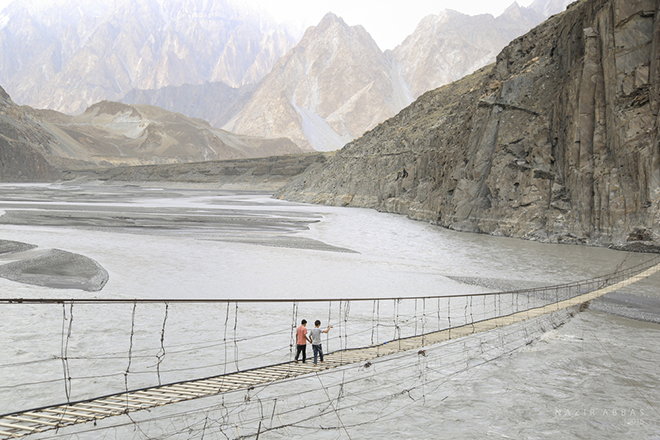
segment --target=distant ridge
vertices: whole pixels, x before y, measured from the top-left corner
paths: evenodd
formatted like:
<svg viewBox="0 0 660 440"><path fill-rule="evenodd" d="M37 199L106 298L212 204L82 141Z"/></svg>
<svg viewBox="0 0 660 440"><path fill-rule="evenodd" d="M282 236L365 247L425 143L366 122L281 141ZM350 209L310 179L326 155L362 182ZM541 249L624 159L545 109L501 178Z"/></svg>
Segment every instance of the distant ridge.
<svg viewBox="0 0 660 440"><path fill-rule="evenodd" d="M451 10L446 10L438 15L430 15L421 20L415 31L393 50L392 54L404 80L409 86L412 95L415 99L425 92L457 80L494 61L498 53L512 40L544 21L547 16L530 8L520 8L516 2L497 18L489 14L470 16Z"/></svg>
<svg viewBox="0 0 660 440"><path fill-rule="evenodd" d="M36 110L26 106L21 107L15 104L7 93L0 86L0 182L49 182L61 178L64 171L79 169L160 163L187 163L214 160L252 158L301 153L299 149L288 139L264 139L237 135L213 128L205 121L188 117L151 106L130 106L122 103L103 101L92 106L83 115L71 116L51 110Z"/></svg>
<svg viewBox="0 0 660 440"><path fill-rule="evenodd" d="M316 27L309 28L296 48L280 60L265 78L241 112L224 127L229 131L265 137L283 135L291 139L303 149L332 150L341 147L344 143L361 134L364 130L393 115L412 100L405 86L401 81L392 81L390 63L371 37L361 26L350 27L340 18L333 14L327 14Z"/></svg>
<svg viewBox="0 0 660 440"><path fill-rule="evenodd" d="M52 111L35 110L26 107L29 113L52 131L60 144L51 148L52 155L82 162L84 167L94 164L101 166L140 165L163 163L181 163L214 160L261 157L300 153L300 149L286 138L268 139L237 135L212 127L205 121L170 112L155 106L141 105L129 105L117 102L103 101L90 107L82 115L70 116ZM68 168L80 168L69 164Z"/></svg>
<svg viewBox="0 0 660 440"><path fill-rule="evenodd" d="M121 99L123 103L140 105L145 104L160 107L166 110L183 114L187 116L207 120L213 127L220 128L235 116L250 98L259 84L252 84L235 88L229 86L222 82L208 82L201 85L194 85L186 84L179 86L168 86L163 88L151 90L144 90L134 89Z"/></svg>

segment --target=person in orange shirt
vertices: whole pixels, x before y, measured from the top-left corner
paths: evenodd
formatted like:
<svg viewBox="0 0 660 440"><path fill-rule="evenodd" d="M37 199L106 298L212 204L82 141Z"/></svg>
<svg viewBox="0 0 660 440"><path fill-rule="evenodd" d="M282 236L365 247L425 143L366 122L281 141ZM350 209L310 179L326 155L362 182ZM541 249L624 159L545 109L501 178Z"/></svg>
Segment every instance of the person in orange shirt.
<svg viewBox="0 0 660 440"><path fill-rule="evenodd" d="M297 336L296 338L297 348L295 357L295 361L297 364L300 355L302 352L302 362L305 363L306 361L306 347L308 340L311 344L311 340L307 337L307 331L306 327L307 321L303 319L300 326L298 327L296 332Z"/></svg>

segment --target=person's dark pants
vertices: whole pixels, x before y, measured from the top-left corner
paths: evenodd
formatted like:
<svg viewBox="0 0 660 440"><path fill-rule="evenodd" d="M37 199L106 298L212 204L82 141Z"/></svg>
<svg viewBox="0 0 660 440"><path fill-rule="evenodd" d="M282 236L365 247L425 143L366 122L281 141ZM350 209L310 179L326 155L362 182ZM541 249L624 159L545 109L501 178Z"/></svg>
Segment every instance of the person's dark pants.
<svg viewBox="0 0 660 440"><path fill-rule="evenodd" d="M323 362L324 357L323 356L323 352L321 343L317 345L312 345L313 349L314 359L314 363L316 366L317 362L317 357L320 357L320 361Z"/></svg>
<svg viewBox="0 0 660 440"><path fill-rule="evenodd" d="M302 352L302 362L305 362L306 360L306 344L304 345L298 345L297 343L297 349L295 357L295 360L298 361L300 353L301 354Z"/></svg>

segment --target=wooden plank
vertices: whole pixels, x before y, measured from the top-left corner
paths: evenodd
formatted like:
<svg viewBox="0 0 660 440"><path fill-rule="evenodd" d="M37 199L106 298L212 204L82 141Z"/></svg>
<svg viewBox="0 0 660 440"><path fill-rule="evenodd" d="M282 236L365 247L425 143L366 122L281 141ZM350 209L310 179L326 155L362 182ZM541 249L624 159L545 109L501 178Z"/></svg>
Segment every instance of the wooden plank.
<svg viewBox="0 0 660 440"><path fill-rule="evenodd" d="M146 396L151 399L169 402L177 400L184 400L180 395L168 393L161 391L157 388L154 388L153 391L140 390L135 393L141 396Z"/></svg>
<svg viewBox="0 0 660 440"><path fill-rule="evenodd" d="M102 399L95 401L101 403L104 405L111 405L117 408L117 409L122 408L120 409L124 410L128 407L137 408L135 409L140 409L144 408L144 405L136 405L128 403L124 400L123 402L115 401L110 401ZM94 406L94 404L88 403L88 406Z"/></svg>
<svg viewBox="0 0 660 440"><path fill-rule="evenodd" d="M224 382L222 385L222 391L220 392L234 391L243 388L243 386L244 385L231 382Z"/></svg>
<svg viewBox="0 0 660 440"><path fill-rule="evenodd" d="M341 359L349 359L357 357L362 357L363 355L364 354L357 350L352 350L352 351L340 354L339 356L335 355L331 356L330 355L326 356L324 356L324 358L329 357L335 358L339 357Z"/></svg>
<svg viewBox="0 0 660 440"><path fill-rule="evenodd" d="M134 392L140 396L143 396L150 399L161 400L169 401L173 399L178 400L184 399L186 397L176 391L168 391L166 386L162 386L160 387L156 387L143 390L139 390Z"/></svg>
<svg viewBox="0 0 660 440"><path fill-rule="evenodd" d="M228 380L232 380L242 382L248 381L252 382L253 377L252 377L244 372L240 372L242 373L238 373L232 374L233 375L227 377Z"/></svg>
<svg viewBox="0 0 660 440"><path fill-rule="evenodd" d="M282 374L274 373L270 372L265 369L261 370L258 370L258 372L247 372L245 373L256 375L260 378L262 378L268 380L278 380L282 378Z"/></svg>
<svg viewBox="0 0 660 440"><path fill-rule="evenodd" d="M187 396L194 397L199 397L200 395L204 395L207 393L202 393L200 394L199 392L195 393L175 386L170 385L168 386L162 387L157 390L160 392L172 392L183 397Z"/></svg>
<svg viewBox="0 0 660 440"><path fill-rule="evenodd" d="M229 380L245 385L254 385L255 381L251 378L250 377L244 376L237 374L238 375L233 375Z"/></svg>
<svg viewBox="0 0 660 440"><path fill-rule="evenodd" d="M203 391L209 391L213 392L220 388L216 385L206 384L201 381L193 381L191 382L187 382L176 384L178 386L189 388L194 390Z"/></svg>
<svg viewBox="0 0 660 440"><path fill-rule="evenodd" d="M109 415L119 415L123 411L111 410L105 407L101 407L99 404L95 406L100 408L91 407L87 404L77 404L72 406L72 408L83 411L89 412L94 414Z"/></svg>
<svg viewBox="0 0 660 440"><path fill-rule="evenodd" d="M245 380L240 380L234 376L231 377L233 378L225 378L220 381L224 385L237 387L241 388L245 386L246 384ZM250 385L249 383L246 385Z"/></svg>
<svg viewBox="0 0 660 440"><path fill-rule="evenodd" d="M216 380L212 379L210 380L208 379L203 380L205 381L201 381L201 383L207 383L214 387L227 388L227 384L222 381L223 382L222 384L220 380Z"/></svg>
<svg viewBox="0 0 660 440"><path fill-rule="evenodd" d="M239 389L243 387L243 384L235 383L227 381L223 381L222 386L222 392L231 391L233 391Z"/></svg>
<svg viewBox="0 0 660 440"><path fill-rule="evenodd" d="M294 377L298 375L298 373L286 367L282 368L280 368L276 366L271 366L273 367L267 367L268 370L280 375L280 379L286 379L284 378Z"/></svg>
<svg viewBox="0 0 660 440"><path fill-rule="evenodd" d="M145 400L134 397L129 397L128 396L129 401L139 403L146 405L155 405L159 403L158 401L150 400ZM124 397L114 396L108 396L110 397L106 397L106 399L111 399L120 402L125 402L127 398L127 397L123 396Z"/></svg>
<svg viewBox="0 0 660 440"><path fill-rule="evenodd" d="M259 370L264 374L269 375L275 377L280 377L283 375L282 372L276 371L270 367L266 367L262 369Z"/></svg>
<svg viewBox="0 0 660 440"><path fill-rule="evenodd" d="M37 432L42 432L42 430L37 428L35 428L19 425L1 422L0 421L0 426L3 427L17 430L28 431L32 433Z"/></svg>
<svg viewBox="0 0 660 440"><path fill-rule="evenodd" d="M241 373L241 376L253 378L256 380L260 381L260 383L271 381L268 376L250 371L246 371Z"/></svg>
<svg viewBox="0 0 660 440"><path fill-rule="evenodd" d="M167 387L167 389L175 390L175 391L189 394L193 396L205 396L213 393L207 389L205 390L195 388L181 385L180 383L176 385Z"/></svg>
<svg viewBox="0 0 660 440"><path fill-rule="evenodd" d="M216 379L217 383L230 383L241 384L245 382L243 380L239 380L239 377L234 372L234 374L227 376L223 376Z"/></svg>
<svg viewBox="0 0 660 440"><path fill-rule="evenodd" d="M61 410L56 408L64 408L62 407L56 407L54 408L49 408L40 410L40 411L58 414L62 414L63 416L70 415L85 419L89 419L94 420L92 419L104 418L102 417L92 417L88 414L77 413L77 412L66 410ZM75 424L76 423L80 422L79 418L74 420Z"/></svg>
<svg viewBox="0 0 660 440"><path fill-rule="evenodd" d="M176 384L183 389L188 390L195 392L202 393L202 395L208 395L217 394L222 388L218 386L213 387L209 386L201 386L196 384L190 383L184 384Z"/></svg>
<svg viewBox="0 0 660 440"><path fill-rule="evenodd" d="M309 364L305 363L293 364L285 364L286 366L285 368L291 371L302 371L307 372L309 369L309 365L311 365L311 361Z"/></svg>
<svg viewBox="0 0 660 440"><path fill-rule="evenodd" d="M47 419L61 421L65 421L70 423L74 423L78 420L62 416L54 416L46 414L38 413L29 411L22 414L27 415L33 417L45 418Z"/></svg>
<svg viewBox="0 0 660 440"><path fill-rule="evenodd" d="M40 423L45 425L54 426L58 426L58 423L32 418L23 417L19 416L7 416L3 418L13 420L26 422L33 423Z"/></svg>

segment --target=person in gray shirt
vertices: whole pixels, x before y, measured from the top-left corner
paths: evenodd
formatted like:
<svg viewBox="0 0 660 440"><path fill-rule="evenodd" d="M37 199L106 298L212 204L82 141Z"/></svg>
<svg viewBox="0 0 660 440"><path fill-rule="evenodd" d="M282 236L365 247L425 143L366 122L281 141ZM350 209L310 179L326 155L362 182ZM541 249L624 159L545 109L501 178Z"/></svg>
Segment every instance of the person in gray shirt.
<svg viewBox="0 0 660 440"><path fill-rule="evenodd" d="M320 358L320 362L323 364L324 360L321 339L321 333L327 333L334 326L330 326L325 330L320 330L321 321L316 319L315 323L315 327L309 331L309 337L311 340L313 350L314 358L314 366L318 365L317 364L317 358Z"/></svg>

